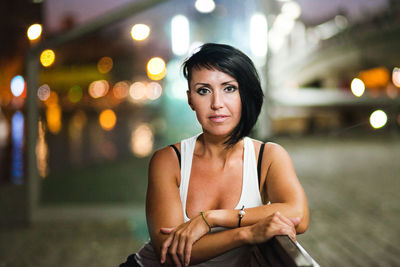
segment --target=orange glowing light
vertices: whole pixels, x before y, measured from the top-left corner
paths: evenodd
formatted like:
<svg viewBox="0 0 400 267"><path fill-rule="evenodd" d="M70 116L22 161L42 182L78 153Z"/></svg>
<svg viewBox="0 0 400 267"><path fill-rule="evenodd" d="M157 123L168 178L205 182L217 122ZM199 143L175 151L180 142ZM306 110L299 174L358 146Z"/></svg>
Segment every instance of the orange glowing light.
<svg viewBox="0 0 400 267"><path fill-rule="evenodd" d="M53 91L50 91L49 97L45 100L45 105L48 107L55 105L58 105L59 99L57 93Z"/></svg>
<svg viewBox="0 0 400 267"><path fill-rule="evenodd" d="M358 78L362 80L364 83L366 88L381 88L385 87L388 83L390 79L390 75L388 70L384 67L376 67L378 68L367 69L369 70L362 71L359 73Z"/></svg>
<svg viewBox="0 0 400 267"><path fill-rule="evenodd" d="M105 74L112 70L113 65L113 61L112 58L108 57L102 57L98 62L97 67L99 72L103 74Z"/></svg>
<svg viewBox="0 0 400 267"><path fill-rule="evenodd" d="M53 133L53 134L57 134L60 132L61 128L61 115L62 115L60 106L58 104L54 104L47 107L46 114L47 124L49 131Z"/></svg>
<svg viewBox="0 0 400 267"><path fill-rule="evenodd" d="M115 126L117 119L117 118L114 112L110 109L105 109L107 110L102 111L99 117L99 121L101 126L103 129L108 131L113 129Z"/></svg>
<svg viewBox="0 0 400 267"><path fill-rule="evenodd" d="M118 99L123 99L127 97L129 92L129 83L125 81L121 81L116 83L113 88L113 95Z"/></svg>

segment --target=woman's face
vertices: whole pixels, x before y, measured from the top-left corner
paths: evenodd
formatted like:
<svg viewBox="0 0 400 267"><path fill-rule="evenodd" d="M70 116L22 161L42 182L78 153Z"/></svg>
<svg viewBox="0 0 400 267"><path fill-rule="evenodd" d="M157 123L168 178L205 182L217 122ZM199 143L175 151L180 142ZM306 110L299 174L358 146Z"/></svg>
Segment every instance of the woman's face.
<svg viewBox="0 0 400 267"><path fill-rule="evenodd" d="M225 73L215 69L199 68L193 68L188 95L188 101L190 106L196 113L197 118L203 129L204 133L220 136L228 136L240 121L242 108L238 83L236 79Z"/></svg>

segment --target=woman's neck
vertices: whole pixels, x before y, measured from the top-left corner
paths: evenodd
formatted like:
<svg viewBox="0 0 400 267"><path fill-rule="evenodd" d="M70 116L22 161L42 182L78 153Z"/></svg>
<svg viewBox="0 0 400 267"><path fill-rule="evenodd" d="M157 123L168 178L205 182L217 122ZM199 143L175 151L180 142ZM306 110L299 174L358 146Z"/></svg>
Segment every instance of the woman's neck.
<svg viewBox="0 0 400 267"><path fill-rule="evenodd" d="M219 159L225 161L239 150L241 152L243 149L243 140L241 140L231 147L228 148L225 142L229 137L212 136L206 133L202 133L197 140L199 145L195 152L197 152L196 154L203 157L204 156L212 158Z"/></svg>

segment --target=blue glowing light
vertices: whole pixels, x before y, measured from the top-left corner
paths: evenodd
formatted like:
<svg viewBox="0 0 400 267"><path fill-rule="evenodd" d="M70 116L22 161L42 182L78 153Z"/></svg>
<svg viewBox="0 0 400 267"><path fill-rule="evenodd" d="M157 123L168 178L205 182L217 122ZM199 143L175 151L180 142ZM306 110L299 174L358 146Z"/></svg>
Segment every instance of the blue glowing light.
<svg viewBox="0 0 400 267"><path fill-rule="evenodd" d="M12 116L12 140L13 144L12 157L12 182L15 184L23 184L22 176L23 178L23 149L24 127L24 116L19 110Z"/></svg>
<svg viewBox="0 0 400 267"><path fill-rule="evenodd" d="M17 97L21 95L23 93L25 86L25 82L23 77L19 75L16 75L11 81L11 85L10 83L11 89L11 91L13 95Z"/></svg>

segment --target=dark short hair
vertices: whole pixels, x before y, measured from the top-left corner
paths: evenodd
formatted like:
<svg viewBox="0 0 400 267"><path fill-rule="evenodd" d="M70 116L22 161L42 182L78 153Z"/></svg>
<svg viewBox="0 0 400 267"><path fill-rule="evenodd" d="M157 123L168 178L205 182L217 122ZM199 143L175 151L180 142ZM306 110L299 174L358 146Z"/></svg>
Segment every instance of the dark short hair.
<svg viewBox="0 0 400 267"><path fill-rule="evenodd" d="M187 80L190 88L190 83L192 76L192 72L194 68L200 68L215 69L225 73L236 79L239 86L239 92L241 100L242 108L240 121L230 134L228 139L224 144L231 146L235 144L250 133L255 124L260 113L263 101L263 93L260 82L259 76L253 63L249 57L239 50L229 45L210 43L206 43L195 53L184 62L182 66L184 75Z"/></svg>

